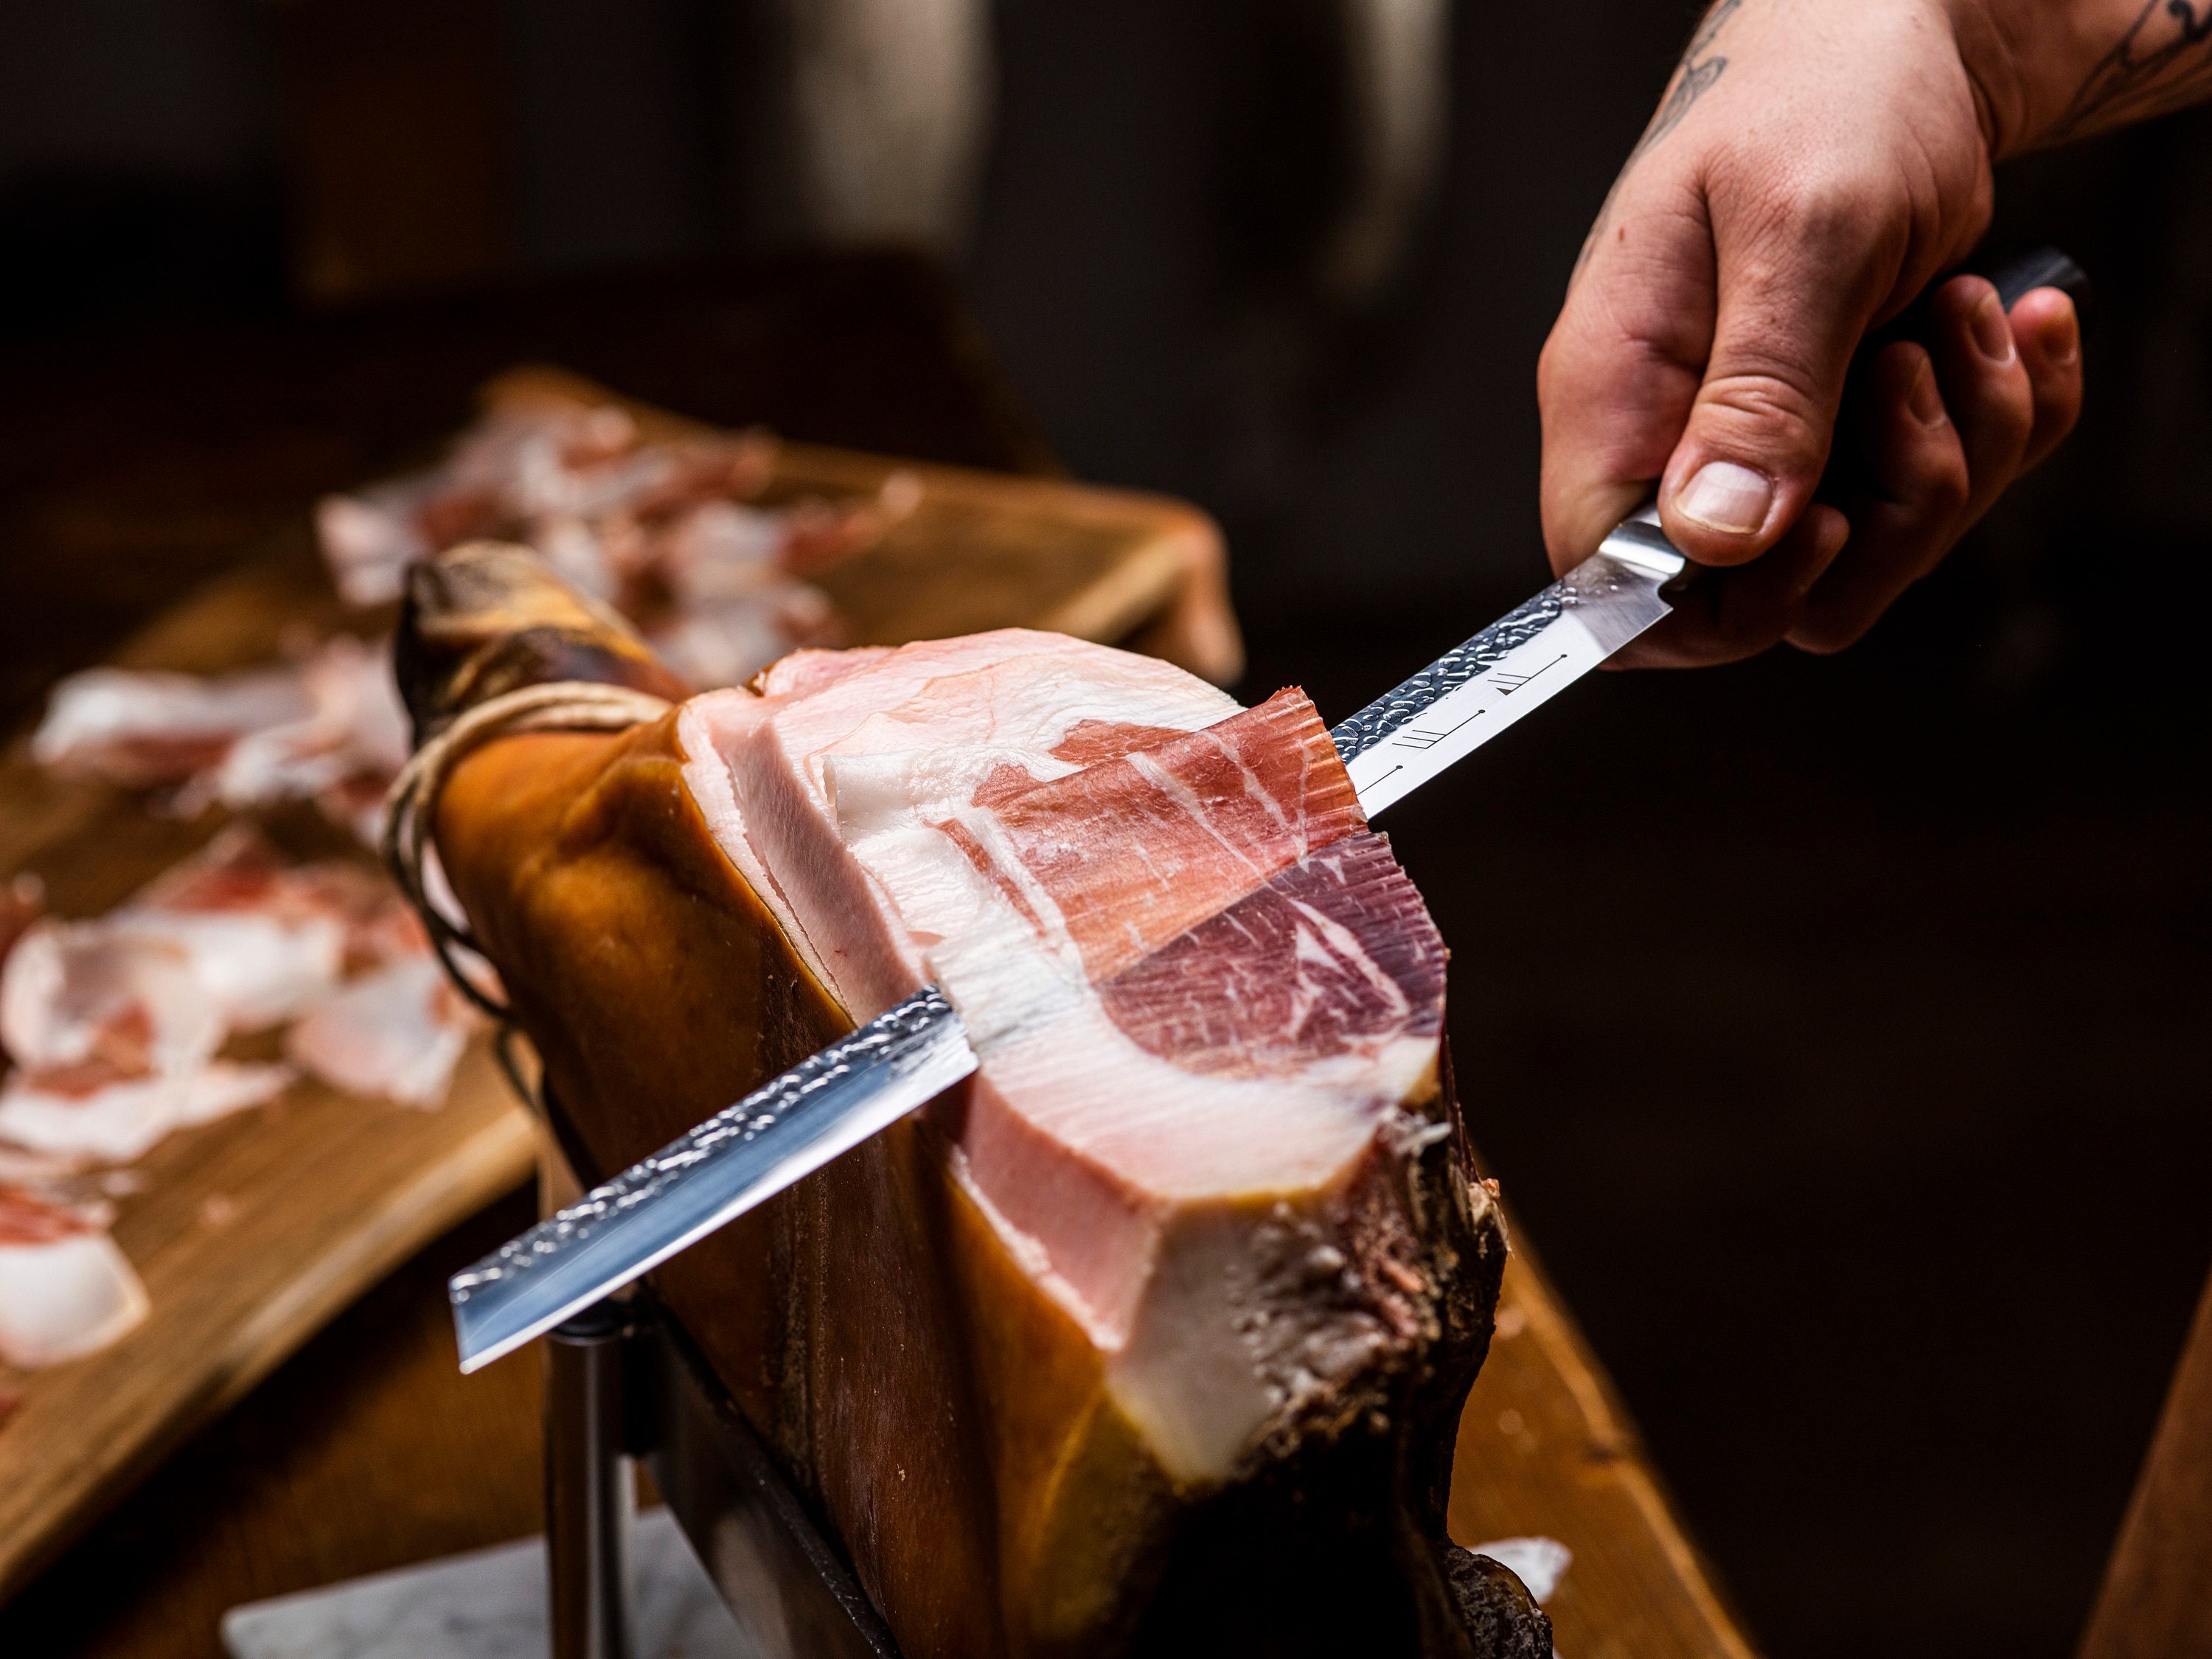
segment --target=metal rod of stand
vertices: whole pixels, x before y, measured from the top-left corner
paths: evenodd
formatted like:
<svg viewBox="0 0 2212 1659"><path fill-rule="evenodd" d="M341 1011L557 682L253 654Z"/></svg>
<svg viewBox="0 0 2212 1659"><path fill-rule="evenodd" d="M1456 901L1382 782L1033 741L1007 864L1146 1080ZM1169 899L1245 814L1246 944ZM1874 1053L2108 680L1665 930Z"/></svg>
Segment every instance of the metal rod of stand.
<svg viewBox="0 0 2212 1659"><path fill-rule="evenodd" d="M634 1474L624 1449L623 1358L626 1320L621 1310L604 1302L577 1315L548 1334L545 1426L547 1545L552 1659L633 1659L631 1532L635 1505Z"/></svg>

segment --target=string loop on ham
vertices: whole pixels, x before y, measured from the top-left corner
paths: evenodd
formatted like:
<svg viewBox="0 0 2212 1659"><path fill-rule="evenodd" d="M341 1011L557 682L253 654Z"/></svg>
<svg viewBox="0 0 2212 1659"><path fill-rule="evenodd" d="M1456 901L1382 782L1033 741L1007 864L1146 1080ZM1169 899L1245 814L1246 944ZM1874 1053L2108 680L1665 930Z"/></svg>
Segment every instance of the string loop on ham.
<svg viewBox="0 0 2212 1659"><path fill-rule="evenodd" d="M452 920L430 896L425 870L440 794L454 769L475 750L493 740L527 731L619 731L660 718L672 705L663 697L627 687L583 681L559 681L519 688L471 708L420 747L395 779L386 796L381 850L384 863L422 921L435 954L462 996L505 1026L514 1022L512 1009L491 995L452 953L456 945L482 957L485 954L463 922Z"/></svg>

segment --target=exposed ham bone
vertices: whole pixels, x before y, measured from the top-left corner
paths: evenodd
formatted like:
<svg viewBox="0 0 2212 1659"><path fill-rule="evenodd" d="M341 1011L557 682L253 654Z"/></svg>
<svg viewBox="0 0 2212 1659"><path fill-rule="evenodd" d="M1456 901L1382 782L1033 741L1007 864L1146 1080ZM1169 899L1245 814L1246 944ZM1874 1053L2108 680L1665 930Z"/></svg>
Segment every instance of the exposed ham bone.
<svg viewBox="0 0 2212 1659"><path fill-rule="evenodd" d="M26 1189L0 1185L0 1362L27 1369L47 1366L84 1356L112 1342L144 1319L149 1305L144 1289L134 1270L106 1231L106 1210L65 1206Z"/></svg>
<svg viewBox="0 0 2212 1659"><path fill-rule="evenodd" d="M1354 1261L1327 1216L1380 1146L1431 1129L1399 1109L1434 1091L1444 954L1416 894L1364 822L1326 732L1303 696L1289 692L1250 712L1168 666L1054 636L1011 631L906 647L850 666L812 661L763 677L761 692L695 699L682 718L688 781L719 842L855 1017L866 1018L933 978L960 1010L982 1064L957 1127L956 1157L977 1200L1106 1355L1115 1398L1176 1480L1222 1479L1261 1435L1407 1331L1397 1329L1388 1259ZM1343 1294L1315 1297L1314 1275L1352 1278Z"/></svg>

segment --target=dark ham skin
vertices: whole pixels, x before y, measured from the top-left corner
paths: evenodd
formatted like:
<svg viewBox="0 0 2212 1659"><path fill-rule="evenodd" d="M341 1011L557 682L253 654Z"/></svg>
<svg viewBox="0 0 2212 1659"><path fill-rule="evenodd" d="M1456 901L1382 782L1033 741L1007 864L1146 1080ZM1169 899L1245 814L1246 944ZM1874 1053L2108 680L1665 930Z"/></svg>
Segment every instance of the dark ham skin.
<svg viewBox="0 0 2212 1659"><path fill-rule="evenodd" d="M656 1271L653 1283L842 1549L908 1659L1170 1659L1232 1654L1259 1659L1518 1659L1541 1616L1513 1614L1510 1644L1468 1612L1443 1526L1457 1414L1487 1345L1506 1243L1493 1189L1475 1179L1445 1066L1429 1097L1404 1103L1411 1143L1376 1146L1328 1202L1350 1259L1331 1295L1383 1310L1389 1337L1359 1375L1309 1400L1222 1485L1178 1489L1109 1395L1100 1352L983 1213L954 1171L966 1091L957 1088ZM682 778L684 750L674 715L619 733L528 732L488 744L453 772L434 826L443 865L545 1064L549 1103L586 1181L624 1167L851 1025L714 839ZM1115 1019L1190 1063L1229 1065L1238 1004L1295 944L1297 907L1340 924L1347 895L1399 902L1404 878L1316 764L1311 834L1250 823L1259 890L1215 916L1178 921L1171 892L1143 907L1150 949L1128 957L1100 936ZM438 611L460 588L418 581L410 626L436 634L437 649L400 648L408 702L434 726L494 690L558 673L652 683L634 638L595 636L605 619L501 584L558 583L519 562L479 560L456 616ZM1140 728L1069 733L1152 783L1234 765L1307 767L1320 757L1277 752L1290 706L1267 704L1226 738ZM1191 984L1189 920L1239 933L1233 969L1195 1000L1176 1000ZM1016 797L1025 858L1054 867L1047 783ZM1351 933L1420 984L1442 972L1440 945ZM1290 1026L1298 1048L1357 1045L1364 1026L1341 1012ZM559 651L517 650L500 616L526 629L559 616Z"/></svg>

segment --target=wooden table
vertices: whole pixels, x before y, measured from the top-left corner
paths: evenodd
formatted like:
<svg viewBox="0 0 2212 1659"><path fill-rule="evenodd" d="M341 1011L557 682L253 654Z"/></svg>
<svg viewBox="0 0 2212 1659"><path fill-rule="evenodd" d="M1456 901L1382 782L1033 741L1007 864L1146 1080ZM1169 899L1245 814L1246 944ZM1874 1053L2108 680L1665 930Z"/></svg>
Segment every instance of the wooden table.
<svg viewBox="0 0 2212 1659"><path fill-rule="evenodd" d="M1049 459L944 288L922 266L877 258L635 283L597 283L220 335L27 351L9 365L29 393L0 419L1 525L21 552L0 578L0 704L19 718L52 675L94 658L133 623L297 514L306 497L391 464L459 422L475 382L519 359L561 361L643 398L727 424L763 420L789 435L978 465L1036 471ZM40 1655L205 1659L219 1652L216 1622L229 1606L522 1535L540 1525L537 1359L526 1352L465 1380L453 1370L442 1279L532 1218L532 1197L520 1192L439 1241L365 1297L174 1458L0 1613L0 1647ZM1624 1411L1524 1244L1508 1273L1498 1337L1463 1419L1451 1521L1462 1542L1538 1532L1566 1540L1577 1557L1553 1604L1561 1650L1573 1659L1670 1659L1751 1652L1671 1510Z"/></svg>

